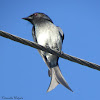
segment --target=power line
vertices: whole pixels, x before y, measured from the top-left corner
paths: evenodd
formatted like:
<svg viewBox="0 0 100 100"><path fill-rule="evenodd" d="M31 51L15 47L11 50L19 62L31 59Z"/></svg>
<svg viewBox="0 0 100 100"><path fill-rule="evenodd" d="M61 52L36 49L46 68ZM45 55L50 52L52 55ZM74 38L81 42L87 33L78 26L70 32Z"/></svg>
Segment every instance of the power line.
<svg viewBox="0 0 100 100"><path fill-rule="evenodd" d="M48 52L59 57L69 60L73 62L80 63L78 64L84 65L89 67L100 71L100 65L95 64L91 62L89 62L85 60L79 58L66 54L62 52L56 51L49 48L44 47L34 42L21 38L16 36L3 31L0 31L0 36L11 39L11 40L22 43L22 44L27 45L34 48L47 52Z"/></svg>

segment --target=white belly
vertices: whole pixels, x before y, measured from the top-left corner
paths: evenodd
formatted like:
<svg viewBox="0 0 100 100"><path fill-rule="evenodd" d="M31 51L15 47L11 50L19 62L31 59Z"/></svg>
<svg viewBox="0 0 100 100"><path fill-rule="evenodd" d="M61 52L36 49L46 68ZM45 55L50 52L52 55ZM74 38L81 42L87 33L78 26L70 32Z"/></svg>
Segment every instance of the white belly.
<svg viewBox="0 0 100 100"><path fill-rule="evenodd" d="M47 43L49 47L53 49L59 48L60 51L62 47L62 42L58 29L55 25L51 23L52 24L48 23L50 24L47 23L46 25L39 27L37 27L35 31L36 31L37 42L41 45L46 46Z"/></svg>
<svg viewBox="0 0 100 100"><path fill-rule="evenodd" d="M48 23L50 24L47 23L47 24L40 27L39 26L35 28L36 36L38 44L42 45L43 46L47 46L52 49L59 50L60 51L62 47L62 42L58 29L55 25L51 23L52 24ZM40 52L45 56L46 56L47 59L50 64L50 66L56 66L58 57L49 53L46 53L42 51Z"/></svg>

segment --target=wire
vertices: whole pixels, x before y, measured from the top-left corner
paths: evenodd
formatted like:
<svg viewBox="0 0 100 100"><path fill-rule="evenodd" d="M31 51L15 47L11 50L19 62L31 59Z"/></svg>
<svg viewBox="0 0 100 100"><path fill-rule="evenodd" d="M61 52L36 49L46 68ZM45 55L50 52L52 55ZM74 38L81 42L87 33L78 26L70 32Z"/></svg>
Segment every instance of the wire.
<svg viewBox="0 0 100 100"><path fill-rule="evenodd" d="M89 62L85 60L79 58L66 54L61 51L61 52L53 50L49 48L47 48L36 43L22 38L16 36L8 33L0 30L0 36L11 39L11 40L22 43L22 44L27 45L34 48L47 52L48 52L59 57L69 60L73 62L80 63L78 64L84 65L89 67L100 71L100 65L94 64L96 63Z"/></svg>

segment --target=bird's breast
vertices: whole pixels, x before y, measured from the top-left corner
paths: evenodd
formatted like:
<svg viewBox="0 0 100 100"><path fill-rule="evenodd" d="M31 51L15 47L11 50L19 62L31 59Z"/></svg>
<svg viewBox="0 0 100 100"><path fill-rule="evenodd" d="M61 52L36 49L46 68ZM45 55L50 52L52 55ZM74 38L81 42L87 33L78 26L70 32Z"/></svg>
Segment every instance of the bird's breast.
<svg viewBox="0 0 100 100"><path fill-rule="evenodd" d="M60 37L58 29L54 24L50 23L49 24L38 26L37 25L35 29L37 41L40 45L46 46L47 45L51 48L56 49L54 48L59 48L61 51L62 44L61 37Z"/></svg>

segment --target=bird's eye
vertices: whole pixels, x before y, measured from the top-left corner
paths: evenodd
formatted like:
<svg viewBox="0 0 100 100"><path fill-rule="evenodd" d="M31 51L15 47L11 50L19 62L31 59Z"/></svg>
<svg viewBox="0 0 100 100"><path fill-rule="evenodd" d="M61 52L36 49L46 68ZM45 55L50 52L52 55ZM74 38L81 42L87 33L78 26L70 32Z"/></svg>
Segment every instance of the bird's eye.
<svg viewBox="0 0 100 100"><path fill-rule="evenodd" d="M36 13L33 15L37 16L37 13Z"/></svg>

